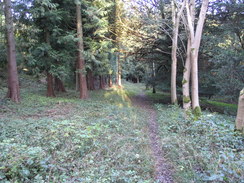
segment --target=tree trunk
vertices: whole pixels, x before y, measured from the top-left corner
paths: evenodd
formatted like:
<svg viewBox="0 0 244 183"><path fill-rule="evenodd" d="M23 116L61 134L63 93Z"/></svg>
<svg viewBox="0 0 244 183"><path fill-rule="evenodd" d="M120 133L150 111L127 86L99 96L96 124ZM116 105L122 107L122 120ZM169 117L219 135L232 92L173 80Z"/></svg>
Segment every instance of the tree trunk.
<svg viewBox="0 0 244 183"><path fill-rule="evenodd" d="M99 85L100 89L104 89L105 88L104 81L104 76L99 76Z"/></svg>
<svg viewBox="0 0 244 183"><path fill-rule="evenodd" d="M172 47L172 51L171 55L172 59L171 70L171 103L173 104L177 104L177 93L176 86L177 68L177 53L178 29L179 24L176 20L176 10L175 5L173 0L171 1L172 5L172 13L173 31Z"/></svg>
<svg viewBox="0 0 244 183"><path fill-rule="evenodd" d="M244 88L243 88L240 93L238 105L238 108L236 120L236 129L241 131L244 132Z"/></svg>
<svg viewBox="0 0 244 183"><path fill-rule="evenodd" d="M53 78L55 79L55 87L54 87L56 91L61 92L66 92L64 85L62 81L63 80L61 80L57 77Z"/></svg>
<svg viewBox="0 0 244 183"><path fill-rule="evenodd" d="M49 72L51 71L47 71L47 97L55 97L54 88L53 77L51 73ZM50 45L50 33L47 27L45 29L45 40L48 45Z"/></svg>
<svg viewBox="0 0 244 183"><path fill-rule="evenodd" d="M152 72L153 70L152 74L154 75L152 75L155 80L156 75L155 68L155 64L153 61L152 66ZM153 93L156 93L156 83L153 83ZM155 82L154 80L153 82Z"/></svg>
<svg viewBox="0 0 244 183"><path fill-rule="evenodd" d="M47 97L55 97L55 95L53 87L53 77L51 73L47 72Z"/></svg>
<svg viewBox="0 0 244 183"><path fill-rule="evenodd" d="M118 61L118 81L117 79L118 83L118 86L121 87L122 86L121 77L121 66L120 59L120 55L118 52L118 59L117 57Z"/></svg>
<svg viewBox="0 0 244 183"><path fill-rule="evenodd" d="M203 27L205 19L208 6L209 0L203 0L197 24L196 31L194 29L194 14L194 10L190 12L190 9L195 9L195 0L191 0L190 5L189 5L187 1L187 13L188 27L190 32L191 46L191 69L192 75L191 73L192 84L192 88L191 86L192 92L191 94L192 98L192 104L193 112L195 116L199 116L201 114L201 110L199 102L199 98L198 79L198 56L201 39L202 35Z"/></svg>
<svg viewBox="0 0 244 183"><path fill-rule="evenodd" d="M139 77L136 77L136 82L139 83L140 83L140 81Z"/></svg>
<svg viewBox="0 0 244 183"><path fill-rule="evenodd" d="M153 88L153 93L156 93L156 89L154 85Z"/></svg>
<svg viewBox="0 0 244 183"><path fill-rule="evenodd" d="M191 103L190 92L190 81L191 65L190 60L191 46L191 42L189 37L188 39L187 48L187 52L185 65L183 73L182 89L183 97L183 110L184 108L187 112L191 107Z"/></svg>
<svg viewBox="0 0 244 183"><path fill-rule="evenodd" d="M178 37L179 27L180 17L182 13L185 6L185 2L184 0L179 11L178 8L177 8L174 0L172 0L172 14L173 30L172 47L171 58L172 56L171 74L171 102L172 104L176 104L178 103L177 96L177 87L176 83L177 73L177 57L178 41Z"/></svg>
<svg viewBox="0 0 244 183"><path fill-rule="evenodd" d="M78 55L77 57L76 65L75 68L76 66L75 77L75 89L78 93L80 87L79 86L79 79L78 66Z"/></svg>
<svg viewBox="0 0 244 183"><path fill-rule="evenodd" d="M88 89L90 90L94 90L95 89L94 82L94 78L91 70L89 68L87 75L87 79Z"/></svg>
<svg viewBox="0 0 244 183"><path fill-rule="evenodd" d="M205 19L208 6L208 0L204 0L202 3L201 12L200 10L199 18L196 30L195 37L192 48L191 47L192 53L192 107L195 112L198 113L198 111L202 111L200 110L199 97L198 78L198 56L201 39L202 35L203 27Z"/></svg>
<svg viewBox="0 0 244 183"><path fill-rule="evenodd" d="M86 78L85 73L85 64L83 52L84 51L83 40L82 22L81 13L81 6L78 2L76 5L77 27L77 36L79 40L78 41L78 77L79 83L80 99L86 99L88 98L88 94Z"/></svg>
<svg viewBox="0 0 244 183"><path fill-rule="evenodd" d="M107 84L106 80L106 76L103 75L102 78L103 86L105 89Z"/></svg>
<svg viewBox="0 0 244 183"><path fill-rule="evenodd" d="M111 87L112 87L113 83L112 82L111 73L108 77L108 86Z"/></svg>
<svg viewBox="0 0 244 183"><path fill-rule="evenodd" d="M8 69L8 91L6 97L11 99L13 101L18 103L19 101L20 103L20 93L18 76L16 60L16 52L14 34L14 30L12 14L11 9L11 0L4 0L5 6L5 17L6 21L7 39L7 49Z"/></svg>

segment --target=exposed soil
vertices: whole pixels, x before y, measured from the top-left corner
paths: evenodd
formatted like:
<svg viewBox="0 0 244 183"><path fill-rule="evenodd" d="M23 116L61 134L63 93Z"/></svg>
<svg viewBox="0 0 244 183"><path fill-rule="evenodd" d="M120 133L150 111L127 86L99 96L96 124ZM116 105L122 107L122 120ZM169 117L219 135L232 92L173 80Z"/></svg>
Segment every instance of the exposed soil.
<svg viewBox="0 0 244 183"><path fill-rule="evenodd" d="M133 97L132 100L133 104L143 109L148 115L148 120L147 118L148 124L148 133L150 141L150 147L154 161L154 172L155 180L159 183L173 183L172 172L172 168L169 164L164 157L164 153L162 147L160 138L158 134L158 129L159 127L156 120L156 112L154 108L153 109L153 104L151 100L144 94L140 94L140 95Z"/></svg>

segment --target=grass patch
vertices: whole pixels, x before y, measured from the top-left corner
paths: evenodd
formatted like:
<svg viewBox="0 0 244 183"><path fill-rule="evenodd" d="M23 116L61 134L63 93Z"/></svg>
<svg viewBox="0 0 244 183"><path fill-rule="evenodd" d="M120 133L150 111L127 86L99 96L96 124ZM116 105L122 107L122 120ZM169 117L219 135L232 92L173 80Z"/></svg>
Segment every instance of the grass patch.
<svg viewBox="0 0 244 183"><path fill-rule="evenodd" d="M238 106L236 105L238 104L232 104L216 101L209 100L203 99L201 101L201 105L205 108L213 112L218 112L223 114L236 115Z"/></svg>
<svg viewBox="0 0 244 183"><path fill-rule="evenodd" d="M45 98L45 86L31 81L26 83L24 88L22 84L21 96L22 100L20 104L15 104L8 100L1 100L0 109L0 182L13 182L17 183L24 182L84 182L88 183L101 182L133 182L153 183L152 161L149 154L148 145L148 138L145 133L146 125L145 121L146 117L144 113L138 109L132 106L128 95L134 95L139 91L134 91L132 86L125 84L128 91L122 88L116 88L105 90L94 91L90 92L90 99L86 100L79 100L75 91L70 90L66 93L62 94L58 94L56 98ZM2 99L6 89L0 91Z"/></svg>
<svg viewBox="0 0 244 183"><path fill-rule="evenodd" d="M244 163L243 165L244 157L243 136L234 131L234 118L230 116L204 112L200 119L196 121L192 119L185 119L183 110L176 106L166 106L158 104L156 106L158 113L158 122L160 126L160 134L164 151L167 155L168 161L172 163L175 168L175 175L174 173L175 182L187 183L192 182L232 182L243 182L244 178Z"/></svg>
<svg viewBox="0 0 244 183"><path fill-rule="evenodd" d="M147 91L146 94L149 98L150 97L151 100L155 103L170 104L171 102L170 94L168 93L161 92L159 91L156 93L154 93Z"/></svg>

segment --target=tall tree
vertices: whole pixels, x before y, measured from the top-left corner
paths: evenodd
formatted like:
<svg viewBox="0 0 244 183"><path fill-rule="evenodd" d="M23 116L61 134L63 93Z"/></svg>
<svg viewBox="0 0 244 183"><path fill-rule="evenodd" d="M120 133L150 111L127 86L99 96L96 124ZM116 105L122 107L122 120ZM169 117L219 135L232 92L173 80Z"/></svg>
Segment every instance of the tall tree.
<svg viewBox="0 0 244 183"><path fill-rule="evenodd" d="M172 30L173 28L172 46L172 50L171 55L172 59L171 72L171 103L173 104L177 104L177 90L176 86L177 70L177 57L178 39L179 30L180 18L182 13L185 7L185 0L182 3L181 7L178 7L177 2L173 0L172 1L172 19L173 25Z"/></svg>
<svg viewBox="0 0 244 183"><path fill-rule="evenodd" d="M86 77L85 70L85 62L83 52L84 52L83 37L82 24L81 9L81 5L78 1L76 4L76 14L77 28L77 32L78 44L77 42L78 48L78 53L77 64L79 85L80 99L87 99L88 97L88 93Z"/></svg>
<svg viewBox="0 0 244 183"><path fill-rule="evenodd" d="M51 74L48 70L47 72L47 97L55 97L54 89L54 85L53 81L54 79L52 73ZM50 47L51 47L50 44L50 33L48 29L49 28L45 28L45 38L46 44Z"/></svg>
<svg viewBox="0 0 244 183"><path fill-rule="evenodd" d="M198 79L198 56L201 39L202 35L203 27L205 19L208 6L209 0L203 0L202 3L200 12L196 28L195 30L193 15L190 11L191 7L195 9L195 0L190 0L190 3L187 1L186 5L188 26L190 34L187 36L190 36L191 44L191 72L191 77L192 83L191 87L192 93L191 91L192 101L192 107L195 115L200 115L201 111L200 105L199 102L199 98Z"/></svg>
<svg viewBox="0 0 244 183"><path fill-rule="evenodd" d="M183 72L182 88L183 100L183 107L187 112L190 108L191 110L191 104L190 89L190 85L191 67L191 38L189 29L187 29L187 21L183 16L183 21L186 27L187 37L187 46L186 55L186 59ZM195 1L190 2L193 3L189 8L189 13L192 18L191 20L193 25L194 25L195 19Z"/></svg>
<svg viewBox="0 0 244 183"><path fill-rule="evenodd" d="M20 102L20 93L18 76L16 58L16 52L15 43L14 32L13 19L11 9L11 0L4 0L5 9L5 13L7 36L7 50L8 70L8 89L7 96L5 97L9 98L15 102Z"/></svg>

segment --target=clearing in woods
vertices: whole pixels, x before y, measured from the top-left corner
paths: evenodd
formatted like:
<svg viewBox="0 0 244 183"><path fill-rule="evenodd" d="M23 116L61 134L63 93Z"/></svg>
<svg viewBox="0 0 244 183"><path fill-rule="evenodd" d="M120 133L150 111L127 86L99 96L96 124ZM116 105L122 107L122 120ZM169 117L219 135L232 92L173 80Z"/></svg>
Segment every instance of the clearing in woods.
<svg viewBox="0 0 244 183"><path fill-rule="evenodd" d="M162 182L172 182L171 173L163 156L157 132L156 113L146 96L140 94L144 88L142 84L137 86L126 82L124 88L113 88L105 90L99 90L90 92L90 98L84 101L77 99L77 93L71 90L66 93L60 94L55 98L49 98L45 97L45 85L35 83L31 78L23 78L25 81L22 86L22 102L19 104L12 103L11 101L3 99L0 104L0 148L1 154L0 181L7 182L89 182L141 182L145 183ZM5 89L0 91L0 97L4 99Z"/></svg>
<svg viewBox="0 0 244 183"><path fill-rule="evenodd" d="M90 91L90 98L86 100L79 100L77 91L69 90L65 93L60 93L54 98L45 98L45 85L35 82L32 77L22 76L21 103L17 104L3 98L7 91L6 87L0 88L0 182L38 182L103 183L113 182L120 183L163 183L178 182L182 183L197 182L243 182L244 178L243 155L243 145L244 139L234 131L234 118L230 116L204 112L200 120L185 119L183 110L179 107L159 104L153 102L167 101L168 97L167 93L160 92L153 94L149 91L145 91L143 84L132 84L124 81L122 89L115 87L104 90Z"/></svg>

